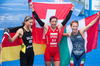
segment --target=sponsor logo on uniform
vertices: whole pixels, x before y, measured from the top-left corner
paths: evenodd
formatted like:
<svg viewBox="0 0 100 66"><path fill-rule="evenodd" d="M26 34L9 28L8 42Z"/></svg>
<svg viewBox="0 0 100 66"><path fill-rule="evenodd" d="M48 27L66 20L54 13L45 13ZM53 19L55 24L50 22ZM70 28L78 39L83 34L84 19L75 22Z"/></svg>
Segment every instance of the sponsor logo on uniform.
<svg viewBox="0 0 100 66"><path fill-rule="evenodd" d="M27 40L33 39L32 38L34 37L30 36L25 38L27 38Z"/></svg>
<svg viewBox="0 0 100 66"><path fill-rule="evenodd" d="M81 36L77 36L77 38L81 38Z"/></svg>
<svg viewBox="0 0 100 66"><path fill-rule="evenodd" d="M59 58L56 59L59 60Z"/></svg>
<svg viewBox="0 0 100 66"><path fill-rule="evenodd" d="M51 34L50 38L57 38L59 37L54 35L52 36Z"/></svg>
<svg viewBox="0 0 100 66"><path fill-rule="evenodd" d="M58 33L50 33L50 35L58 35Z"/></svg>
<svg viewBox="0 0 100 66"><path fill-rule="evenodd" d="M57 29L56 31L58 31Z"/></svg>
<svg viewBox="0 0 100 66"><path fill-rule="evenodd" d="M28 43L32 43L32 41L33 37L31 36L25 38L30 42Z"/></svg>

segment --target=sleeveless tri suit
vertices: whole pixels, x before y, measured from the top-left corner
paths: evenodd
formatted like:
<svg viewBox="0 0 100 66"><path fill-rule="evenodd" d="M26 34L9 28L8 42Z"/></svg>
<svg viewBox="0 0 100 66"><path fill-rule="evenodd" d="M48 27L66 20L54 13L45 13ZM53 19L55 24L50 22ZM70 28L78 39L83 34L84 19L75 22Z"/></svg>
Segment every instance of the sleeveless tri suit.
<svg viewBox="0 0 100 66"><path fill-rule="evenodd" d="M20 58L20 66L33 66L34 58L34 54L32 42L33 37L32 36L31 31L27 32L24 28L22 28L23 30L23 34L22 38L19 39L19 42L23 45L21 45Z"/></svg>
<svg viewBox="0 0 100 66"><path fill-rule="evenodd" d="M49 26L48 30L45 36L46 40L46 48L44 56L45 61L51 61L51 57L53 57L53 61L60 61L59 48L58 44L59 34L59 30L56 26L56 29L54 30L51 29L50 26Z"/></svg>
<svg viewBox="0 0 100 66"><path fill-rule="evenodd" d="M85 45L84 47L85 41L80 32L78 31L77 35L73 35L71 32L71 39L73 47L70 61L71 66L76 66L77 63L78 65L79 66L83 66L85 59Z"/></svg>

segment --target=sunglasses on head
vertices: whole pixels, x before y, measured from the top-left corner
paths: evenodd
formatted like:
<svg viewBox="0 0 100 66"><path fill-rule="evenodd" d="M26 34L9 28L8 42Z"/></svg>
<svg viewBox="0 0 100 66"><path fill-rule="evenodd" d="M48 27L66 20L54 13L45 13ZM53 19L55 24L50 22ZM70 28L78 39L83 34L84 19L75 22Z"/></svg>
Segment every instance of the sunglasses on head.
<svg viewBox="0 0 100 66"><path fill-rule="evenodd" d="M57 18L55 16L51 16L50 18Z"/></svg>
<svg viewBox="0 0 100 66"><path fill-rule="evenodd" d="M24 20L26 21L30 19L34 19L32 17L28 17Z"/></svg>
<svg viewBox="0 0 100 66"><path fill-rule="evenodd" d="M73 22L79 22L77 20L73 20Z"/></svg>

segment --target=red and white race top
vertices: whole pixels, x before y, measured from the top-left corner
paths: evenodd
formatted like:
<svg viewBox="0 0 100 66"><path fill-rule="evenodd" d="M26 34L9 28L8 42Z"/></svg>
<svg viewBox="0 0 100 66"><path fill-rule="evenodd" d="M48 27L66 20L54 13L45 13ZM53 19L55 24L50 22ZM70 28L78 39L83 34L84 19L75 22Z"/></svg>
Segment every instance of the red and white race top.
<svg viewBox="0 0 100 66"><path fill-rule="evenodd" d="M46 47L58 47L58 43L59 35L59 30L56 26L56 29L54 30L51 29L49 25L49 27L48 30L45 36L46 40Z"/></svg>

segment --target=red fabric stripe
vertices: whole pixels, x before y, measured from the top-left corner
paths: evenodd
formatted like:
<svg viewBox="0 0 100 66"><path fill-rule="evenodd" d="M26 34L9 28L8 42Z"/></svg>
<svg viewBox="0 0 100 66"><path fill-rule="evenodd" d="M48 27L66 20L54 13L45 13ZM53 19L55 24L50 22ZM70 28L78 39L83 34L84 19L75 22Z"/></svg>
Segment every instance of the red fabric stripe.
<svg viewBox="0 0 100 66"><path fill-rule="evenodd" d="M37 43L37 44L46 44L45 39L43 39L43 28L35 28L35 30L33 29L33 32L32 35L33 35L33 43ZM35 31L36 30L36 31Z"/></svg>
<svg viewBox="0 0 100 66"><path fill-rule="evenodd" d="M21 45L21 44L18 39L20 38L18 38L12 43L9 42L8 37L6 34L4 36L5 38L3 42L2 43L2 47L6 47L15 46ZM15 34L16 33L10 33L10 35L12 38Z"/></svg>
<svg viewBox="0 0 100 66"><path fill-rule="evenodd" d="M35 19L32 13L33 21L32 32L33 39L33 43L36 43L36 26Z"/></svg>
<svg viewBox="0 0 100 66"><path fill-rule="evenodd" d="M84 66L84 64L80 64L80 66Z"/></svg>
<svg viewBox="0 0 100 66"><path fill-rule="evenodd" d="M97 42L98 36L99 24L99 18L96 23L91 27L87 30L87 52L89 52L93 49L96 49L97 47ZM94 15L93 15L89 17L86 18L85 21L86 26L93 20L97 17L97 14L96 14Z"/></svg>
<svg viewBox="0 0 100 66"><path fill-rule="evenodd" d="M70 66L74 66L74 64L72 63L70 63Z"/></svg>
<svg viewBox="0 0 100 66"><path fill-rule="evenodd" d="M24 43L22 39L23 38L19 38L19 41L21 44Z"/></svg>

